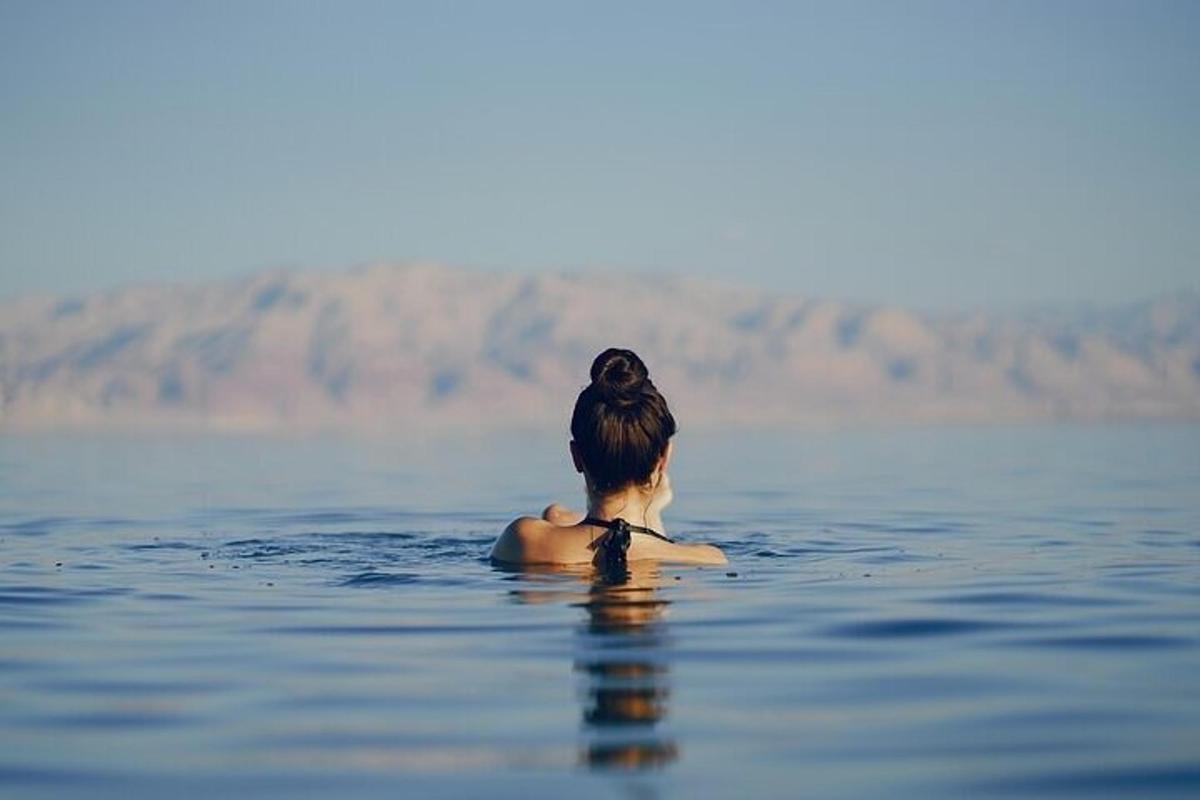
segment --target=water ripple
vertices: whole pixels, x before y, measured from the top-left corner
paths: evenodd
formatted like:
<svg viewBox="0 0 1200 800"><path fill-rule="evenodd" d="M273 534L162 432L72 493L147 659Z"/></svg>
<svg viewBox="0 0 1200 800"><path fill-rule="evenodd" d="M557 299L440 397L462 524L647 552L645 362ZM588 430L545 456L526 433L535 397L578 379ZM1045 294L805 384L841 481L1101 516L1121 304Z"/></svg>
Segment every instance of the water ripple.
<svg viewBox="0 0 1200 800"><path fill-rule="evenodd" d="M945 618L911 618L907 619L863 621L835 626L826 629L827 635L849 638L899 638L944 636L976 633L1010 627L1008 624L980 620Z"/></svg>
<svg viewBox="0 0 1200 800"><path fill-rule="evenodd" d="M422 576L411 573L364 572L345 579L338 584L347 587L365 587L405 585L421 582Z"/></svg>
<svg viewBox="0 0 1200 800"><path fill-rule="evenodd" d="M978 782L977 787L981 791L1028 796L1043 796L1052 794L1095 795L1111 796L1117 794L1139 797L1149 794L1194 797L1200 792L1200 764L1192 763L1153 764L1119 767L1104 766L1085 770L1065 771L1049 771L1034 775L998 778L994 780Z"/></svg>
<svg viewBox="0 0 1200 800"><path fill-rule="evenodd" d="M1195 640L1177 636L1142 634L1098 634L1094 635L1073 635L1035 638L1020 640L1017 644L1034 647L1059 648L1076 650L1123 651L1182 647L1195 644Z"/></svg>

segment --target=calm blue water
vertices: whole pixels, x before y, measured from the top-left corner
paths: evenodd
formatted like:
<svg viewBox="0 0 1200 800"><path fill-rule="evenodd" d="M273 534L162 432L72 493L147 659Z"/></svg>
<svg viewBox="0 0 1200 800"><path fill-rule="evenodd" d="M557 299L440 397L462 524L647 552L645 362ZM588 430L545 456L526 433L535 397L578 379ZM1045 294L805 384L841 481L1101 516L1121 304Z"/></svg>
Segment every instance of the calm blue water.
<svg viewBox="0 0 1200 800"><path fill-rule="evenodd" d="M776 435L683 433L677 441L671 533L720 543L731 555L728 569L639 569L624 586L597 585L587 575L506 572L486 563L490 542L511 516L579 496L563 440L541 436L384 443L353 439L10 437L0 440L0 795L35 797L187 797L245 795L680 797L1200 796L1200 426L1144 426L908 430Z"/></svg>

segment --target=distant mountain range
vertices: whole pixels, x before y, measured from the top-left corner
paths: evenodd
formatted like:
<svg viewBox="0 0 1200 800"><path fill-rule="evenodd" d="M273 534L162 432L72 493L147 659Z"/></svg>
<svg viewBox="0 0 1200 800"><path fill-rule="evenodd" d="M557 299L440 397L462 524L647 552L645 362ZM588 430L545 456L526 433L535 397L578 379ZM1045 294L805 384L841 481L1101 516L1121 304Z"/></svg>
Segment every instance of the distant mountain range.
<svg viewBox="0 0 1200 800"><path fill-rule="evenodd" d="M1029 419L1200 418L1200 295L1186 293L1111 309L1010 315L927 313L826 301L765 291L659 278L490 274L426 265L380 265L339 272L280 272L195 286L141 286L78 298L27 298L0 305L0 427L9 430L65 427L425 430L445 427L554 426L563 429L594 354L608 345L630 346L643 356L683 424L795 425Z"/></svg>

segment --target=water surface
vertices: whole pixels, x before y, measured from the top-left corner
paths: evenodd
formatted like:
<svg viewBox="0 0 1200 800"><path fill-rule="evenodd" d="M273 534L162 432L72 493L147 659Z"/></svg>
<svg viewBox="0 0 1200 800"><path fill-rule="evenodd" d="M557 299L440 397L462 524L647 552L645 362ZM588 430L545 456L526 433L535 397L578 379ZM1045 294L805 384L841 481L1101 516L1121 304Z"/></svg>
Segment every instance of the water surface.
<svg viewBox="0 0 1200 800"><path fill-rule="evenodd" d="M673 473L677 500L666 517L675 536L719 543L732 557L728 568L641 568L625 583L605 584L587 574L507 571L486 562L490 543L509 518L579 494L563 440L542 436L374 442L358 439L7 437L0 450L0 792L30 797L291 796L339 792L367 796L778 797L1197 796L1200 784L1200 427L1034 427L773 434L681 434Z"/></svg>

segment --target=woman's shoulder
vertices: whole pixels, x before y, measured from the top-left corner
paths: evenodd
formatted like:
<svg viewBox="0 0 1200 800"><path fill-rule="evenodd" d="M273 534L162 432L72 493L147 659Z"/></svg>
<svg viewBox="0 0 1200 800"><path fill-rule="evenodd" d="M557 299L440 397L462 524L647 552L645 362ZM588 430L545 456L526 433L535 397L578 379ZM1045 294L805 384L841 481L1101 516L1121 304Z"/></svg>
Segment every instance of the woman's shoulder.
<svg viewBox="0 0 1200 800"><path fill-rule="evenodd" d="M572 560L564 559L563 546L572 543L570 534L574 528L561 526L537 517L523 516L514 520L507 526L494 545L491 555L493 559L510 563L555 563Z"/></svg>
<svg viewBox="0 0 1200 800"><path fill-rule="evenodd" d="M527 555L534 540L543 534L538 528L547 524L542 520L527 516L522 516L512 521L504 530L495 542L490 556L496 560L512 563L521 563L528 560Z"/></svg>
<svg viewBox="0 0 1200 800"><path fill-rule="evenodd" d="M651 559L666 563L701 565L719 565L729 563L723 552L713 544L670 542L645 537L635 537L635 549L631 554L631 559Z"/></svg>

